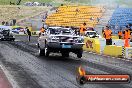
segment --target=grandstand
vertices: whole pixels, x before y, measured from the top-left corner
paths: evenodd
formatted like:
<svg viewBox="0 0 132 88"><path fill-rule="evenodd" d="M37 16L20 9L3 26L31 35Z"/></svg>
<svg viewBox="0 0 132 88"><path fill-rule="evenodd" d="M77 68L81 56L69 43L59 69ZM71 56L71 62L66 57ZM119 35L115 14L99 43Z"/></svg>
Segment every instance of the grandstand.
<svg viewBox="0 0 132 88"><path fill-rule="evenodd" d="M124 27L123 28L127 25L130 24L132 24L132 8L117 8L114 12L109 22L107 23L111 26L112 26L113 31L115 28L116 30L115 26L118 26L120 28ZM116 33L118 31L117 29Z"/></svg>
<svg viewBox="0 0 132 88"><path fill-rule="evenodd" d="M99 7L93 6L61 6L57 9L56 13L54 13L48 16L46 20L46 24L50 26L69 26L80 27L80 25L84 23L85 21L87 25L88 23L87 27L95 27L96 24L98 24L99 20L102 16L105 10L104 8L97 6Z"/></svg>

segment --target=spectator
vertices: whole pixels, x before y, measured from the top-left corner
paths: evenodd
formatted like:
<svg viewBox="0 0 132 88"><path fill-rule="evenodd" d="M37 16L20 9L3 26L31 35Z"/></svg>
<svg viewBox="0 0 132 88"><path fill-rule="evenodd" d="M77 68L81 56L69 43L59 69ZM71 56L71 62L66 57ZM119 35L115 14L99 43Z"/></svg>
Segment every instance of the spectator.
<svg viewBox="0 0 132 88"><path fill-rule="evenodd" d="M9 23L7 22L6 21L5 26L9 26Z"/></svg>
<svg viewBox="0 0 132 88"><path fill-rule="evenodd" d="M97 20L99 23L100 20L97 16Z"/></svg>
<svg viewBox="0 0 132 88"><path fill-rule="evenodd" d="M41 34L45 32L45 30L43 26L40 30L39 36L39 38Z"/></svg>
<svg viewBox="0 0 132 88"><path fill-rule="evenodd" d="M90 20L93 21L94 21L94 17L91 17Z"/></svg>
<svg viewBox="0 0 132 88"><path fill-rule="evenodd" d="M27 29L29 27L25 27L27 28L23 28L25 29L23 30L25 35L26 33L27 35Z"/></svg>
<svg viewBox="0 0 132 88"><path fill-rule="evenodd" d="M80 9L76 8L76 16L78 14L79 10Z"/></svg>
<svg viewBox="0 0 132 88"><path fill-rule="evenodd" d="M86 23L84 22L82 26L80 28L80 35L83 36L85 35L86 27Z"/></svg>
<svg viewBox="0 0 132 88"><path fill-rule="evenodd" d="M122 33L121 28L119 32L118 30L118 35L119 39L122 39Z"/></svg>
<svg viewBox="0 0 132 88"><path fill-rule="evenodd" d="M5 21L2 21L2 25L5 25Z"/></svg>
<svg viewBox="0 0 132 88"><path fill-rule="evenodd" d="M13 21L13 26L17 25L16 24L16 19L11 20Z"/></svg>
<svg viewBox="0 0 132 88"><path fill-rule="evenodd" d="M27 28L29 27L26 27L28 36L28 41L30 41L31 33L31 31Z"/></svg>
<svg viewBox="0 0 132 88"><path fill-rule="evenodd" d="M126 47L130 47L129 38L130 40L131 34L130 29L128 25L127 25L124 32L123 31L125 41L124 46Z"/></svg>
<svg viewBox="0 0 132 88"><path fill-rule="evenodd" d="M106 40L106 45L112 45L112 30L108 27L110 26L106 26L106 27L104 31L104 36Z"/></svg>
<svg viewBox="0 0 132 88"><path fill-rule="evenodd" d="M60 5L63 6L63 4Z"/></svg>
<svg viewBox="0 0 132 88"><path fill-rule="evenodd" d="M11 20L10 22L10 26L12 26L13 25Z"/></svg>

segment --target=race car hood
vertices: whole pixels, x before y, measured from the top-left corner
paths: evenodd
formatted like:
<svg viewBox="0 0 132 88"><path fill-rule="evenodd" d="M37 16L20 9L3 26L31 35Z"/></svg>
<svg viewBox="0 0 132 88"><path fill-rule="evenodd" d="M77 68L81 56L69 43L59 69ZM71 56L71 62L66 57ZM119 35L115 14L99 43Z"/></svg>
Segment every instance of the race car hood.
<svg viewBox="0 0 132 88"><path fill-rule="evenodd" d="M76 43L74 42L79 43L83 43L84 41L84 37L79 36L67 35L50 35L49 38L50 39L56 40L57 38L59 41L60 42L65 42L74 43L72 42Z"/></svg>
<svg viewBox="0 0 132 88"><path fill-rule="evenodd" d="M70 35L50 35L50 37L79 37L84 38L82 36L78 36Z"/></svg>

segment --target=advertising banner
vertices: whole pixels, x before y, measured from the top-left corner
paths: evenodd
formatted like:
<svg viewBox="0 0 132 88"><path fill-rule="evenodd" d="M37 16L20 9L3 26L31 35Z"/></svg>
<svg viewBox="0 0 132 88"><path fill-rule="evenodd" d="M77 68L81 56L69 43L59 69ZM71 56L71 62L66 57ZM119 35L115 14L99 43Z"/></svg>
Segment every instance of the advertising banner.
<svg viewBox="0 0 132 88"><path fill-rule="evenodd" d="M27 34L24 32L26 32L25 28L27 27L21 26L8 26L0 25L0 31L5 30L11 30L13 33L18 34ZM29 30L32 31L32 27L28 27Z"/></svg>
<svg viewBox="0 0 132 88"><path fill-rule="evenodd" d="M18 34L26 34L26 30L24 29L27 27L21 26L12 26L12 32ZM30 27L27 28L31 31L32 31L32 28Z"/></svg>
<svg viewBox="0 0 132 88"><path fill-rule="evenodd" d="M89 38L86 37L84 40L85 45L83 47L84 50L88 51L97 52L95 53L100 53L100 46L99 39Z"/></svg>

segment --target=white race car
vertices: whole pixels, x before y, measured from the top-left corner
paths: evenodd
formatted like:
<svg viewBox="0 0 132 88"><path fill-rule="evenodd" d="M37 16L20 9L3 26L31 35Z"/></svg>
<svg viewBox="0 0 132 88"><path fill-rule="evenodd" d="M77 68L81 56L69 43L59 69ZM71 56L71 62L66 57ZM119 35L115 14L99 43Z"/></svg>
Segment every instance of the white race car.
<svg viewBox="0 0 132 88"><path fill-rule="evenodd" d="M86 37L93 38L102 38L101 35L100 35L95 31L86 31L85 34Z"/></svg>
<svg viewBox="0 0 132 88"><path fill-rule="evenodd" d="M49 27L46 31L46 33L41 35L38 39L39 54L41 55L48 56L49 56L50 52L54 52L57 53L55 52L61 53L63 57L69 57L69 53L72 52L78 55L76 56L79 58L83 57L82 56L83 50L82 48L84 44L84 40L83 37L79 36L76 36L73 30L69 28L53 27Z"/></svg>

